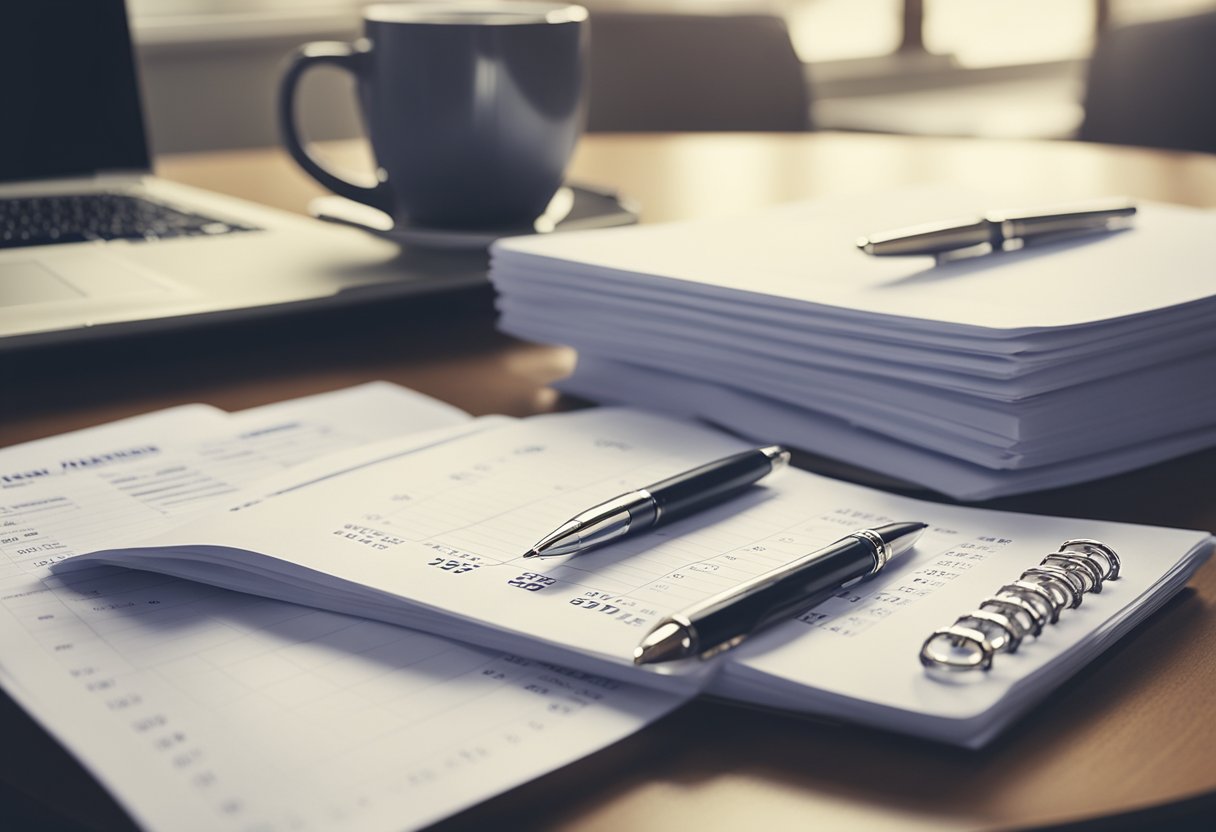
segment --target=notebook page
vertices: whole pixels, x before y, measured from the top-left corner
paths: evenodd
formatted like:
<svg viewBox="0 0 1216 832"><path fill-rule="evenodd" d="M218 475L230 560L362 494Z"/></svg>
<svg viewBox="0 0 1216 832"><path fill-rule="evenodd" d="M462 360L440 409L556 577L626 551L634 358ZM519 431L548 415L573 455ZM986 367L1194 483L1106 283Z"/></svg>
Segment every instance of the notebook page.
<svg viewBox="0 0 1216 832"><path fill-rule="evenodd" d="M638 412L598 411L530 419L411 455L353 469L334 458L343 475L321 478L241 511L209 516L143 542L148 547L171 543L229 547L276 556L283 565L366 586L447 611L468 622L484 622L508 636L497 647L521 646L520 634L566 648L540 657L573 661L590 652L618 664L627 662L638 639L664 610L726 587L741 575L767 569L768 562L756 555L729 574L715 575L703 570L680 571L712 548L741 548L761 531L746 510L776 494L761 486L721 509L599 552L561 562L522 559L522 554L543 535L574 514L618 493L746 447L738 440ZM686 532L704 525L700 538ZM720 522L725 516L737 517L736 524ZM449 622L435 627L452 634Z"/></svg>
<svg viewBox="0 0 1216 832"><path fill-rule="evenodd" d="M740 448L737 441L690 425L634 411L604 409L532 419L419 453L408 460L358 469L237 512L180 528L145 543L164 546L111 554L115 562L138 563L141 556L161 558L154 568L172 569L176 558L190 559L196 545L228 547L229 563L242 563L241 548L348 582L371 586L448 614L418 619L445 633L479 617L541 659L560 647L613 660L622 679L657 671L628 665L633 647L658 618L860 529L894 521L924 521L932 526L915 548L845 597L869 598L862 617L841 616L836 599L810 617L811 629L792 624L771 639L806 634L807 649L828 650L842 638L834 661L863 672L838 674L834 662L807 662L795 653L789 679L868 703L951 717L982 711L1062 652L1137 603L1150 589L1195 566L1207 533L981 511L920 502L796 471L767 480L725 505L618 544L564 559L521 560L521 554L545 532L597 501ZM1130 564L1128 575L1054 631L971 703L924 692L916 659L920 643L932 628L946 624L1069 538L1105 536ZM904 667L900 681L871 692L874 668ZM338 603L321 580L312 603ZM817 624L820 614L832 617L829 636ZM785 678L780 664L766 666L766 673Z"/></svg>
<svg viewBox="0 0 1216 832"><path fill-rule="evenodd" d="M1212 552L1213 538L1205 532L1079 519L1034 516L925 503L850 486L832 488L836 516L847 518L872 514L931 518L932 524L910 557L897 558L879 575L842 592L791 622L761 635L735 652L726 678L714 690L726 696L738 695L781 707L804 707L822 713L974 746L982 744L1180 589ZM929 634L973 610L1069 539L1092 538L1111 546L1122 559L1121 577L1086 595L1078 608L1063 610L1055 624L1046 624L1038 638L1027 637L1016 652L996 654L991 670L943 681L922 670L918 652Z"/></svg>
<svg viewBox="0 0 1216 832"><path fill-rule="evenodd" d="M0 652L12 695L77 754L147 828L248 829L397 829L423 825L615 741L676 704L678 699L372 622L229 593L202 585L105 567L76 572L67 581L47 575L46 566L100 540L148 533L207 505L222 504L249 479L354 442L418 427L466 420L462 414L390 386L374 385L315 399L275 405L228 418L225 430L195 430L177 416L101 428L91 451L87 431L74 438L70 454L98 457L108 448L178 445L178 451L31 480L1 493ZM40 464L48 468L68 450L48 441ZM0 464L19 453L24 465L28 448L0 453Z"/></svg>
<svg viewBox="0 0 1216 832"><path fill-rule="evenodd" d="M165 450L159 444L147 442L150 437L159 441L182 435L205 435L223 430L229 415L216 407L194 404L131 417L111 423L29 442L0 450L0 498L32 484L52 479L63 480L69 475L95 469L100 465L149 459ZM31 546L20 546L20 537L12 532L19 526L12 512L24 510L5 500L6 508L0 515L0 552L11 562L15 559L43 560L31 568L43 568L56 560L53 552L25 551ZM9 689L18 682L9 674L4 683ZM5 673L5 655L0 655L0 673ZM5 575L12 575L14 570L3 563Z"/></svg>

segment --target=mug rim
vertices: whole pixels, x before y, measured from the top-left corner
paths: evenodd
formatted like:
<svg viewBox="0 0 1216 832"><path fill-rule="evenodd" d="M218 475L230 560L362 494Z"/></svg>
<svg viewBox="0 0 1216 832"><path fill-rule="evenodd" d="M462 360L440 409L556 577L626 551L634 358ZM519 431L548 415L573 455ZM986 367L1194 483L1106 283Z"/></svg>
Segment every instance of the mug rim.
<svg viewBox="0 0 1216 832"><path fill-rule="evenodd" d="M588 20L588 11L578 4L555 2L505 2L501 0L462 0L458 2L433 2L424 0L420 2L377 3L363 8L363 19L370 22L397 24L505 26L522 25L576 23Z"/></svg>

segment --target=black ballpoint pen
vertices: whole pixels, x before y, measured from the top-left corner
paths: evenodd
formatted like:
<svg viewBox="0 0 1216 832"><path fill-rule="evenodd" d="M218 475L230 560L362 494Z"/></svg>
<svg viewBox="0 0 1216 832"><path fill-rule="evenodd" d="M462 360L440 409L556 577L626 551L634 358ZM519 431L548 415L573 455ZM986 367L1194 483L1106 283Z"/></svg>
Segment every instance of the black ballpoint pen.
<svg viewBox="0 0 1216 832"><path fill-rule="evenodd" d="M706 658L737 645L761 629L792 617L830 597L833 593L881 570L889 560L911 548L927 526L922 522L903 522L857 531L842 539L664 618L645 636L634 652L634 664L642 665L694 657Z"/></svg>
<svg viewBox="0 0 1216 832"><path fill-rule="evenodd" d="M769 446L739 453L704 465L642 488L623 494L580 513L540 540L524 557L529 558L571 554L629 535L635 534L699 511L721 501L746 488L770 473L787 466L791 452L779 446Z"/></svg>

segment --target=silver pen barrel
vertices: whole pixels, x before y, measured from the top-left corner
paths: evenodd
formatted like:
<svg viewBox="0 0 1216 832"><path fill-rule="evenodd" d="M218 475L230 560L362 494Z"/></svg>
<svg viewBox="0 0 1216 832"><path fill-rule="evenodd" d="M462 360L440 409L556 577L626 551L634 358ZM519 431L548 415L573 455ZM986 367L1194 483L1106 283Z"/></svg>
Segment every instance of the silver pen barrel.
<svg viewBox="0 0 1216 832"><path fill-rule="evenodd" d="M1026 212L994 214L988 216L990 220L1000 223L1003 239L1030 239L1041 236L1079 233L1110 230L1125 226L1136 213L1136 207L1130 203L1120 202L1078 210L1063 210L1047 213L1034 213Z"/></svg>
<svg viewBox="0 0 1216 832"><path fill-rule="evenodd" d="M873 234L859 239L856 246L874 257L941 254L988 244L992 251L1000 251L1008 242L1047 239L1122 229L1129 226L1137 211L1136 206L1126 200L1118 199L1071 206L1064 206L1048 211L992 211L980 217L914 226Z"/></svg>

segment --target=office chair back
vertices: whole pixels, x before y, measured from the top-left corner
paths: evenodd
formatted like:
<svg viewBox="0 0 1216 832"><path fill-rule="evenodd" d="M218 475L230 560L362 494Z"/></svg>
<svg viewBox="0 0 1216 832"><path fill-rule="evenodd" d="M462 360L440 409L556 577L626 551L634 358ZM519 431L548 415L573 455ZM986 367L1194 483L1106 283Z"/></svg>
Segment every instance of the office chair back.
<svg viewBox="0 0 1216 832"><path fill-rule="evenodd" d="M1216 153L1216 12L1196 16L1138 24L1110 31L1101 37L1092 56L1084 105L1085 114L1079 135L1084 140Z"/></svg>
<svg viewBox="0 0 1216 832"><path fill-rule="evenodd" d="M795 52L783 19L769 15L736 15L718 16L685 14L607 13L592 11L588 131L804 131L811 128L810 99L803 64Z"/></svg>

